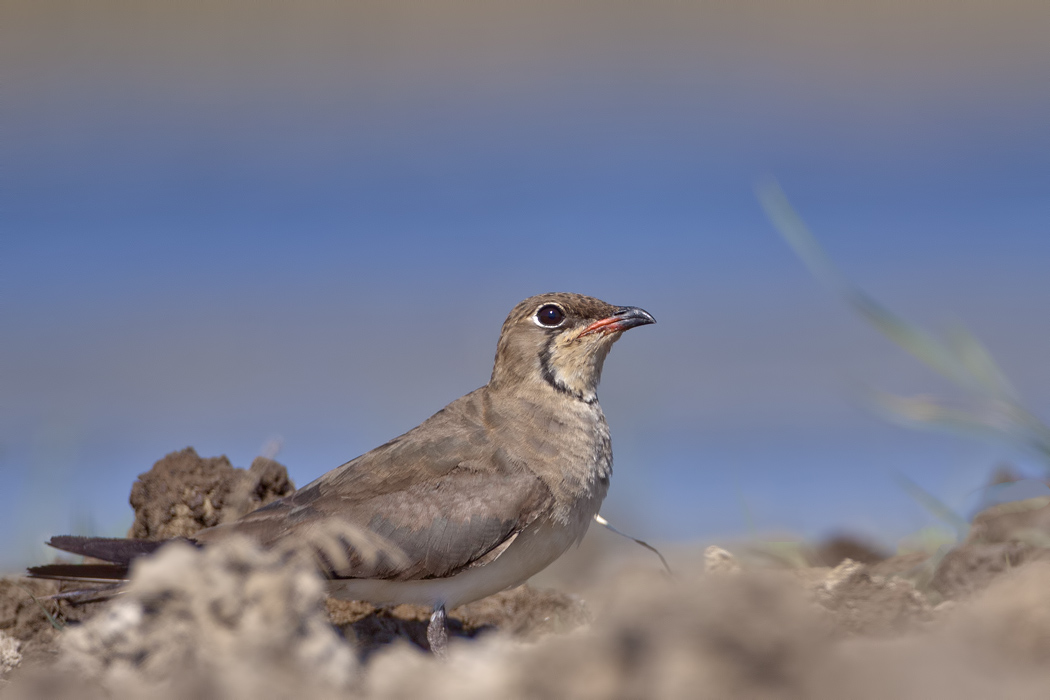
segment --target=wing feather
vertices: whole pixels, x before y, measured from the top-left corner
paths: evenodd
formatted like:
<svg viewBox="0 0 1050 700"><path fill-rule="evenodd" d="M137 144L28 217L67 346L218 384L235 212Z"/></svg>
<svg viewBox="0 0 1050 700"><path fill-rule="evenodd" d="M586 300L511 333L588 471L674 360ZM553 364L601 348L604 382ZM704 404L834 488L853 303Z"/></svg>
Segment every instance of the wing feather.
<svg viewBox="0 0 1050 700"><path fill-rule="evenodd" d="M545 510L553 498L547 485L524 461L499 448L486 417L485 397L476 391L456 401L412 431L328 473L288 497L272 503L232 523L198 533L196 540L204 542L238 532L251 536L272 547L284 544L311 546L321 553L322 568L333 578L380 578L406 580L446 577L499 555L514 537Z"/></svg>

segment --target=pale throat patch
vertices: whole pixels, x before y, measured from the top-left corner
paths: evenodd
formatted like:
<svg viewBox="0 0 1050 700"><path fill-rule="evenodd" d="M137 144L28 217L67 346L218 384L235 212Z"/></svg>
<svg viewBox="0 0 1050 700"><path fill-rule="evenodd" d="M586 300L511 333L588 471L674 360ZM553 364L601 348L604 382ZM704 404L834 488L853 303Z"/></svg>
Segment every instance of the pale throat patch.
<svg viewBox="0 0 1050 700"><path fill-rule="evenodd" d="M589 335L581 338L576 334L558 338L550 347L549 368L555 380L587 402L595 400L597 387L600 381L603 364L613 344L622 333L616 332L614 337L604 336L600 334Z"/></svg>

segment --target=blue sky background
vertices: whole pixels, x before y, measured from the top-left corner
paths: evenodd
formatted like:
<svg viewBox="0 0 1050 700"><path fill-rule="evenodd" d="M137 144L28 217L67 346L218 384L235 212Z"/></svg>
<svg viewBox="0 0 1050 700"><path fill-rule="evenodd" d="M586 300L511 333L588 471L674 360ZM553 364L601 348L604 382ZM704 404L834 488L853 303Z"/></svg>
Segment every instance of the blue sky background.
<svg viewBox="0 0 1050 700"><path fill-rule="evenodd" d="M994 465L1006 459L1035 474L1042 466L1004 446L888 426L858 405L859 388L869 385L904 393L950 393L943 383L865 325L815 282L767 222L753 193L754 182L772 173L845 272L880 301L917 322L937 328L961 321L987 344L1038 414L1050 417L1050 274L1050 7L1043 2L725 3L434 3L160 4L121 2L4 4L0 194L0 523L0 567L41 557L40 540L73 529L118 535L131 521L127 498L133 479L166 453L189 446L246 467L271 439L299 485L417 424L444 404L487 381L500 323L520 298L550 290L577 291L649 309L660 323L627 334L609 358L600 396L613 430L617 468L605 514L651 540L712 540L757 530L815 537L845 528L890 543L932 521L893 481L899 471L964 512Z"/></svg>

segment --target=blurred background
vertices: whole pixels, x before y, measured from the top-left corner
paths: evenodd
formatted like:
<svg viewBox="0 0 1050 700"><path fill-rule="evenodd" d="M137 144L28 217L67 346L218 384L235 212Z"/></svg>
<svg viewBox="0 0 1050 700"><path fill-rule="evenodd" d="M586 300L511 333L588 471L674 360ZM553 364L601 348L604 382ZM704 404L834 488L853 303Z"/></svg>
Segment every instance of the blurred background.
<svg viewBox="0 0 1050 700"><path fill-rule="evenodd" d="M167 453L187 446L245 467L261 452L275 453L299 485L412 427L451 400L487 382L500 323L517 300L548 290L576 291L648 309L660 322L624 336L606 363L601 398L614 435L616 471L604 515L640 537L667 543L788 533L809 539L849 530L888 546L934 520L893 478L905 475L961 513L973 508L993 466L1006 461L1037 475L1044 465L1006 445L902 429L874 417L857 399L868 385L905 394L951 392L940 379L868 326L812 278L767 220L754 195L755 181L773 174L844 273L892 309L931 329L961 322L987 345L1037 415L1050 416L1050 196L1050 5L1042 0L887 2L429 2L171 3L6 1L0 10L2 102L0 210L0 569L45 557L40 542L58 532L121 535L133 518L126 499L134 478Z"/></svg>

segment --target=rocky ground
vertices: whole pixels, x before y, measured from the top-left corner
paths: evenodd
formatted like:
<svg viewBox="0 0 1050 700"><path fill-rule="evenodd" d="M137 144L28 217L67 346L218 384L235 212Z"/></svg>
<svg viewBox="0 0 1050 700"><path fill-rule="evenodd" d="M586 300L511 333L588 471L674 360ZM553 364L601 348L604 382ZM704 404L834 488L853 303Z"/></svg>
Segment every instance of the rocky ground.
<svg viewBox="0 0 1050 700"><path fill-rule="evenodd" d="M626 567L576 595L524 586L452 611L450 657L439 662L424 651L427 610L407 605L388 609L325 598L322 583L305 561L236 541L202 551L172 544L134 568L132 583L105 602L46 598L68 587L53 582L13 578L0 580L0 694L14 698L152 697L237 698L546 698L1046 698L1050 678L1050 498L999 505L976 516L967 541L942 552L891 557L844 539L809 552L810 565L759 565L715 546L683 558L669 577L655 561ZM248 470L234 469L225 458L202 459L191 448L164 458L134 484L131 499L137 517L129 535L160 538L182 535L228 520L285 494L293 488L282 465L259 457Z"/></svg>

